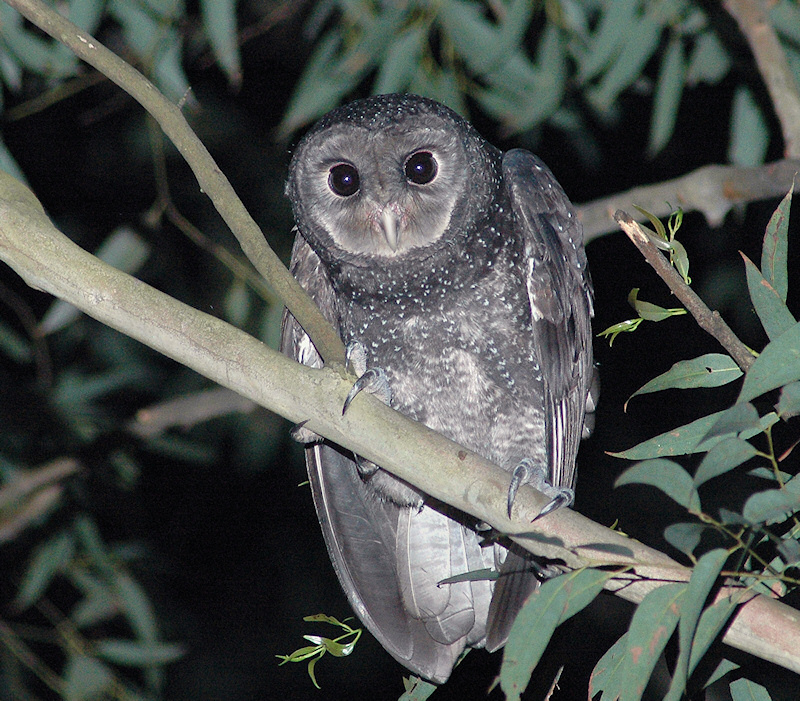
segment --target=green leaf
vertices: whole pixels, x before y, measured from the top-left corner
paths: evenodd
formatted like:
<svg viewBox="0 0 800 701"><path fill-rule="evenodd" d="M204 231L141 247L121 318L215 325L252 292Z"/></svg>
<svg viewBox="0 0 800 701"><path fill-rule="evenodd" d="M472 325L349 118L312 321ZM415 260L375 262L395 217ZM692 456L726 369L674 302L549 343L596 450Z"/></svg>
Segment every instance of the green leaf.
<svg viewBox="0 0 800 701"><path fill-rule="evenodd" d="M679 655L675 664L670 689L664 701L679 701L683 695L688 680L690 659L696 630L707 598L729 556L727 550L719 548L704 554L695 566L688 586L683 593L680 610L679 631Z"/></svg>
<svg viewBox="0 0 800 701"><path fill-rule="evenodd" d="M639 4L638 0L616 0L607 6L600 15L599 26L589 39L589 50L579 59L578 76L578 81L583 82L594 77L607 67L621 45L628 37L629 28L636 22L636 17Z"/></svg>
<svg viewBox="0 0 800 701"><path fill-rule="evenodd" d="M98 659L84 655L69 656L63 672L64 684L64 701L95 701L104 697L104 693L115 683L115 678L111 669Z"/></svg>
<svg viewBox="0 0 800 701"><path fill-rule="evenodd" d="M626 632L602 657L595 666L590 677L588 698L594 699L598 693L602 691L601 701L605 700L616 701L622 697L624 681L623 677L628 649L628 636Z"/></svg>
<svg viewBox="0 0 800 701"><path fill-rule="evenodd" d="M797 322L776 290L764 277L752 261L745 254L739 253L744 258L748 288L751 300L758 316L765 331L772 341L787 331Z"/></svg>
<svg viewBox="0 0 800 701"><path fill-rule="evenodd" d="M787 266L788 246L788 228L794 183L771 217L766 229L762 249L761 269L765 278L775 290L781 301L785 303L788 292L788 270Z"/></svg>
<svg viewBox="0 0 800 701"><path fill-rule="evenodd" d="M656 86L648 147L648 153L651 158L661 151L673 134L685 82L686 78L686 63L683 51L682 39L678 36L674 36L670 42L663 56Z"/></svg>
<svg viewBox="0 0 800 701"><path fill-rule="evenodd" d="M728 152L728 160L736 165L753 167L763 163L769 143L769 131L761 110L748 87L740 86L736 90L733 103L733 110L731 118L731 137Z"/></svg>
<svg viewBox="0 0 800 701"><path fill-rule="evenodd" d="M518 699L529 683L531 675L557 626L587 606L602 590L603 586L615 573L592 569L582 569L548 580L529 597L516 617L505 647L500 674L500 684L508 700Z"/></svg>
<svg viewBox="0 0 800 701"><path fill-rule="evenodd" d="M154 665L165 665L177 661L186 653L184 647L176 644L152 642L136 642L120 639L103 639L96 642L94 648L98 655L110 662L124 666L137 667L146 667Z"/></svg>
<svg viewBox="0 0 800 701"><path fill-rule="evenodd" d="M730 684L730 690L733 701L771 701L771 697L766 688L747 679L740 678Z"/></svg>
<svg viewBox="0 0 800 701"><path fill-rule="evenodd" d="M64 530L49 539L36 549L28 564L14 603L19 609L27 609L43 595L56 575L64 569L74 556L75 546L72 534L68 531Z"/></svg>
<svg viewBox="0 0 800 701"><path fill-rule="evenodd" d="M770 525L784 522L788 516L800 511L800 496L783 489L774 489L756 493L750 496L745 503L742 513L745 520L752 524L763 524Z"/></svg>
<svg viewBox="0 0 800 701"><path fill-rule="evenodd" d="M739 668L739 665L727 659L722 659L713 672L709 676L704 685L704 688L711 685L730 672Z"/></svg>
<svg viewBox="0 0 800 701"><path fill-rule="evenodd" d="M664 537L673 547L687 555L691 555L699 544L703 533L707 527L699 523L674 523L666 527L664 531Z"/></svg>
<svg viewBox="0 0 800 701"><path fill-rule="evenodd" d="M785 420L800 414L800 382L794 382L784 386L781 390L779 401L776 407L781 418Z"/></svg>
<svg viewBox="0 0 800 701"><path fill-rule="evenodd" d="M640 460L659 457L668 457L706 451L714 444L719 441L719 437L707 438L707 434L720 418L724 412L717 412L661 434L624 451L608 453L614 457L636 460Z"/></svg>
<svg viewBox="0 0 800 701"><path fill-rule="evenodd" d="M239 86L242 79L241 66L237 32L236 5L235 0L200 0L201 15L204 29L208 37L217 62L226 74L229 82L234 86Z"/></svg>
<svg viewBox="0 0 800 701"><path fill-rule="evenodd" d="M711 645L717 638L740 603L729 597L721 599L703 611L696 629L690 657L688 673L691 675ZM723 660L705 685L711 684L716 679L739 666L733 663Z"/></svg>
<svg viewBox="0 0 800 701"><path fill-rule="evenodd" d="M691 511L700 511L700 505L699 498L690 475L678 464L668 459L658 458L638 463L629 468L619 476L615 482L615 488L627 484L643 484L657 487L675 501Z"/></svg>
<svg viewBox="0 0 800 701"><path fill-rule="evenodd" d="M663 28L663 20L659 15L661 11L657 4L651 6L647 13L632 25L627 25L621 51L596 88L588 93L589 102L600 112L606 112L616 101L620 93L640 77L644 67L657 49Z"/></svg>
<svg viewBox="0 0 800 701"><path fill-rule="evenodd" d="M793 327L767 345L747 372L740 395L737 402L747 402L767 392L800 379L800 323L796 323Z"/></svg>
<svg viewBox="0 0 800 701"><path fill-rule="evenodd" d="M711 448L701 462L695 474L694 481L695 486L699 486L709 480L733 469L747 461L756 455L757 451L751 444L737 437L730 437L724 439Z"/></svg>
<svg viewBox="0 0 800 701"><path fill-rule="evenodd" d="M732 359L728 355L712 353L690 360L680 361L674 364L670 370L651 380L631 395L631 398L638 395L670 389L686 389L702 387L716 387L724 385L741 377L743 373Z"/></svg>
<svg viewBox="0 0 800 701"><path fill-rule="evenodd" d="M735 434L754 429L760 426L760 419L757 411L753 405L749 403L737 404L730 408L718 414L718 418L706 434L706 438L710 438L724 436L731 434Z"/></svg>
<svg viewBox="0 0 800 701"><path fill-rule="evenodd" d="M682 243L676 239L671 239L671 260L675 268L681 276L687 285L691 283L691 279L689 276L689 262L688 255Z"/></svg>
<svg viewBox="0 0 800 701"><path fill-rule="evenodd" d="M701 82L705 82L713 85L717 83L727 75L731 66L730 56L714 30L707 30L695 39L694 46L690 57L686 80L689 87Z"/></svg>
<svg viewBox="0 0 800 701"><path fill-rule="evenodd" d="M655 665L678 623L679 613L682 609L682 601L687 585L674 583L664 585L650 592L638 606L631 622L627 636L627 648L621 673L623 679L621 701L640 699L649 680Z"/></svg>
<svg viewBox="0 0 800 701"><path fill-rule="evenodd" d="M413 675L408 678L403 679L405 691L398 701L425 701L440 687Z"/></svg>
<svg viewBox="0 0 800 701"><path fill-rule="evenodd" d="M427 35L423 27L413 27L396 36L390 44L385 58L380 66L377 78L373 88L374 94L383 94L401 92L408 87L418 67Z"/></svg>

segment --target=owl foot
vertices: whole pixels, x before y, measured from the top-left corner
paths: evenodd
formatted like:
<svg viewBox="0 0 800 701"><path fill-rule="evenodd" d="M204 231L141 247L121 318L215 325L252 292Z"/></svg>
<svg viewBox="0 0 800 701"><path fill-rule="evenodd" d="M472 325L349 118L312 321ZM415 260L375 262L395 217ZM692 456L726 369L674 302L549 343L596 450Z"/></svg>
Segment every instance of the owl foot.
<svg viewBox="0 0 800 701"><path fill-rule="evenodd" d="M573 489L555 487L548 482L545 468L539 464L535 464L530 458L523 458L513 470L507 498L507 504L508 516L511 517L511 511L519 486L523 484L529 484L552 499L534 519L534 521L557 509L571 505L574 500L574 493Z"/></svg>
<svg viewBox="0 0 800 701"><path fill-rule="evenodd" d="M363 390L367 390L371 394L376 395L385 405L390 405L392 396L387 376L384 370L380 368L366 368L367 360L365 348L359 341L349 343L346 350L346 361L358 376L358 378L350 390L344 402L341 415L344 415L355 397Z"/></svg>

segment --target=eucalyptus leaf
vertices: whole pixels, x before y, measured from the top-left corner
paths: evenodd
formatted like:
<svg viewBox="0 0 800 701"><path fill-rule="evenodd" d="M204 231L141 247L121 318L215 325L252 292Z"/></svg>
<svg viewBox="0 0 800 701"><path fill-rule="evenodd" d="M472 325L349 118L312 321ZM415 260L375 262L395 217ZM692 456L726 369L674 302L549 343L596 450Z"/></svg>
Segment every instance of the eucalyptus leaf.
<svg viewBox="0 0 800 701"><path fill-rule="evenodd" d="M741 678L734 681L730 684L730 689L732 701L771 701L771 697L766 688L746 678Z"/></svg>
<svg viewBox="0 0 800 701"><path fill-rule="evenodd" d="M704 554L694 567L689 584L684 591L681 601L680 616L678 627L679 655L674 665L670 687L664 701L679 701L683 696L688 679L694 639L702 611L713 586L716 582L725 563L729 557L728 551L722 547ZM702 656L698 650L695 654L695 664ZM706 650L711 641L707 640Z"/></svg>
<svg viewBox="0 0 800 701"><path fill-rule="evenodd" d="M794 182L788 193L782 200L771 217L766 229L762 249L761 270L765 278L772 286L782 302L786 302L788 291L788 230Z"/></svg>
<svg viewBox="0 0 800 701"><path fill-rule="evenodd" d="M736 165L748 167L754 167L763 163L769 143L769 130L760 108L749 88L742 85L736 89L733 104L733 111L731 119L731 134L728 152L728 160Z"/></svg>
<svg viewBox="0 0 800 701"><path fill-rule="evenodd" d="M796 324L767 345L747 372L739 397L737 402L747 402L767 392L795 381L800 380L800 322Z"/></svg>
<svg viewBox="0 0 800 701"><path fill-rule="evenodd" d="M686 79L686 62L681 38L677 36L670 41L662 59L656 86L648 147L648 152L651 157L661 151L673 134L684 86Z"/></svg>
<svg viewBox="0 0 800 701"><path fill-rule="evenodd" d="M781 418L785 420L800 414L800 382L793 382L782 387L778 404L776 408Z"/></svg>
<svg viewBox="0 0 800 701"><path fill-rule="evenodd" d="M736 363L728 355L712 353L690 360L679 361L673 365L671 369L651 380L631 395L631 398L638 395L670 389L688 389L702 387L718 387L729 383L741 377L743 373Z"/></svg>
<svg viewBox="0 0 800 701"><path fill-rule="evenodd" d="M737 437L729 437L724 439L711 448L701 462L695 474L694 483L697 487L711 479L727 472L746 462L756 455L757 451L751 444Z"/></svg>
<svg viewBox="0 0 800 701"><path fill-rule="evenodd" d="M104 695L116 681L112 670L100 660L83 654L69 656L62 674L64 682L63 697L66 701L96 701L105 697Z"/></svg>
<svg viewBox="0 0 800 701"><path fill-rule="evenodd" d="M683 467L673 461L662 458L658 458L641 462L629 468L618 477L615 483L615 488L627 484L643 484L657 487L675 501L691 511L700 511L700 500L690 476Z"/></svg>
<svg viewBox="0 0 800 701"><path fill-rule="evenodd" d="M201 15L205 32L209 39L211 47L218 64L222 68L231 84L237 86L242 82L241 65L238 40L236 11L237 7L236 0L200 0Z"/></svg>
<svg viewBox="0 0 800 701"><path fill-rule="evenodd" d="M667 542L678 550L687 555L691 555L699 544L703 533L707 527L699 523L688 523L683 522L671 524L664 529L664 537Z"/></svg>
<svg viewBox="0 0 800 701"><path fill-rule="evenodd" d="M752 261L745 255L741 254L744 260L749 294L755 310L764 329L771 341L775 339L787 331L797 322L776 290L764 277Z"/></svg>

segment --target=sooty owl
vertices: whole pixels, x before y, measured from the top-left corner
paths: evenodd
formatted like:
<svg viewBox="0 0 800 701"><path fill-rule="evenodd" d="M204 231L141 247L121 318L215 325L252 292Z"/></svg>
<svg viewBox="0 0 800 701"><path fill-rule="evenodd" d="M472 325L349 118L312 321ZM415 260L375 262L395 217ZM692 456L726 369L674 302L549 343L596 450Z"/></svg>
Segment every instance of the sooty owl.
<svg viewBox="0 0 800 701"><path fill-rule="evenodd" d="M557 504L571 501L577 447L585 426L585 413L592 410L591 289L579 222L564 192L545 165L527 150L498 151L453 111L433 101L412 95L383 95L354 102L330 112L302 139L293 156L287 188L298 228L290 268L359 360L353 365L394 408L513 472L512 486L546 477ZM318 439L306 447L307 463L317 513L335 570L354 610L387 651L410 670L437 683L445 681L465 646L501 648L520 605L539 582L533 561L515 546L483 541L480 524L336 445ZM320 356L293 316L284 317L283 350L304 364L320 367ZM490 567L500 570L498 579L440 584L447 577Z"/></svg>

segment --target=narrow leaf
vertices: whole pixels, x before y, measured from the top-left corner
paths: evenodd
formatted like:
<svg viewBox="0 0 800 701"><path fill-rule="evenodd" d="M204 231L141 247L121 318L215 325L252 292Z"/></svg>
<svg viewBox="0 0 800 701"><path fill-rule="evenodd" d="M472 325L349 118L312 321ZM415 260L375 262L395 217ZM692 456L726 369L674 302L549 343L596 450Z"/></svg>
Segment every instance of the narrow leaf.
<svg viewBox="0 0 800 701"><path fill-rule="evenodd" d="M694 479L695 486L699 486L709 480L733 469L755 456L757 451L751 444L737 437L730 437L724 439L709 450L696 471Z"/></svg>
<svg viewBox="0 0 800 701"><path fill-rule="evenodd" d="M753 167L763 163L769 142L769 130L760 108L748 87L741 86L736 89L734 97L732 114L730 122L731 126L731 137L728 152L728 160L736 165Z"/></svg>
<svg viewBox="0 0 800 701"><path fill-rule="evenodd" d="M689 510L700 511L700 501L690 475L678 464L670 460L659 458L641 462L628 469L619 476L615 483L615 488L627 484L644 484L657 487L671 498Z"/></svg>
<svg viewBox="0 0 800 701"><path fill-rule="evenodd" d="M780 416L784 420L800 414L800 382L794 382L784 386L781 390L780 397L777 407L778 412Z"/></svg>
<svg viewBox="0 0 800 701"><path fill-rule="evenodd" d="M771 701L771 697L766 688L750 680L741 677L730 684L730 689L732 701Z"/></svg>
<svg viewBox="0 0 800 701"><path fill-rule="evenodd" d="M649 680L655 665L677 625L682 605L682 600L687 584L665 584L650 592L637 608L629 627L627 643L628 649L622 674L624 679L621 700L639 700Z"/></svg>
<svg viewBox="0 0 800 701"><path fill-rule="evenodd" d="M240 57L238 44L235 0L200 0L201 15L204 29L209 39L216 60L227 76L230 84L237 87L242 80Z"/></svg>
<svg viewBox="0 0 800 701"><path fill-rule="evenodd" d="M747 281L750 298L761 323L770 340L774 340L787 331L797 322L776 290L766 279L747 256L741 254L745 263Z"/></svg>
<svg viewBox="0 0 800 701"><path fill-rule="evenodd" d="M786 301L788 290L788 270L787 266L788 244L788 229L790 212L794 183L773 214L766 228L762 251L761 270L766 280L772 285L782 302Z"/></svg>
<svg viewBox="0 0 800 701"><path fill-rule="evenodd" d="M181 645L165 643L142 643L118 639L102 639L95 644L95 650L99 656L113 663L125 666L140 667L169 664L181 658L185 653L185 649Z"/></svg>
<svg viewBox="0 0 800 701"><path fill-rule="evenodd" d="M75 546L72 534L68 531L62 531L38 547L30 560L20 586L15 602L15 606L21 609L26 609L38 600L45 592L56 575L69 563L73 556Z"/></svg>
<svg viewBox="0 0 800 701"><path fill-rule="evenodd" d="M783 522L789 516L800 510L800 499L797 494L791 493L784 489L774 489L756 493L750 496L745 503L742 514L748 523L755 524L763 524L770 525Z"/></svg>
<svg viewBox="0 0 800 701"><path fill-rule="evenodd" d="M686 77L686 63L683 51L682 39L677 35L671 40L662 60L656 87L648 148L648 152L651 157L660 152L672 136L682 95Z"/></svg>
<svg viewBox="0 0 800 701"><path fill-rule="evenodd" d="M747 402L767 392L800 379L800 323L798 323L767 345L748 371L744 381L742 389L737 402Z"/></svg>
<svg viewBox="0 0 800 701"><path fill-rule="evenodd" d="M714 444L719 441L719 437L706 437L709 431L719 419L724 412L717 412L676 428L652 438L624 451L608 453L614 457L636 460L683 455L708 450Z"/></svg>
<svg viewBox="0 0 800 701"><path fill-rule="evenodd" d="M727 550L720 548L704 554L695 566L688 586L684 591L681 604L679 627L679 654L674 669L671 685L665 701L678 701L683 695L688 679L690 659L696 630L707 598L729 556Z"/></svg>
<svg viewBox="0 0 800 701"><path fill-rule="evenodd" d="M687 555L691 555L699 544L703 533L707 527L699 523L682 523L671 524L664 529L664 536L668 543L680 551Z"/></svg>
<svg viewBox="0 0 800 701"><path fill-rule="evenodd" d="M743 373L736 364L728 355L712 353L690 360L680 361L674 364L670 370L651 380L631 395L631 397L672 388L679 389L687 389L701 387L716 387L724 385L741 377Z"/></svg>

